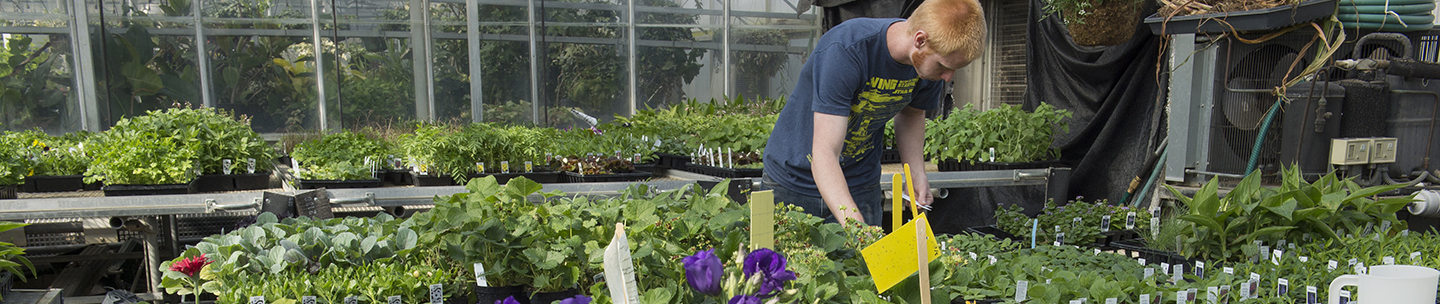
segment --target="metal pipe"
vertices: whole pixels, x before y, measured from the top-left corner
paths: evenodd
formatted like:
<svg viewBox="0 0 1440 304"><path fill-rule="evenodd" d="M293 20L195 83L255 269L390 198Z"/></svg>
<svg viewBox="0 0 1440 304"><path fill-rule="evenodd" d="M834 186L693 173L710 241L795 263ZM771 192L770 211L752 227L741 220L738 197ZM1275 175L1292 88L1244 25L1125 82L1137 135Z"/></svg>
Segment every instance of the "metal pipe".
<svg viewBox="0 0 1440 304"><path fill-rule="evenodd" d="M314 45L315 75L317 83L317 98L319 125L322 130L328 129L328 121L326 105L325 83L323 63L323 43L320 31L321 25L319 4L317 0L310 0L312 17L311 20L312 30L312 37Z"/></svg>
<svg viewBox="0 0 1440 304"><path fill-rule="evenodd" d="M203 107L215 107L215 103L212 97L210 89L211 76L209 72L210 66L207 50L207 45L204 35L202 17L202 6L205 1L192 1L192 13L194 16L194 25L198 63L200 66L197 70L199 71L201 95Z"/></svg>
<svg viewBox="0 0 1440 304"><path fill-rule="evenodd" d="M482 65L480 47L480 27L478 17L472 17L467 13L467 45L469 57L469 64L472 77L470 78L471 82L471 113L473 122L483 122L483 104L484 100L483 96ZM478 1L466 1L466 12L479 12L479 6Z"/></svg>
<svg viewBox="0 0 1440 304"><path fill-rule="evenodd" d="M1244 178L1244 175L1231 174L1223 173L1211 172L1193 169L1186 169L1185 172L1187 173L1204 175L1208 175L1224 177L1235 178Z"/></svg>
<svg viewBox="0 0 1440 304"><path fill-rule="evenodd" d="M539 87L542 85L539 81L539 67L538 62L543 59L538 55L537 36L537 32L535 16L538 12L535 12L535 0L527 0L527 19L529 40L530 62L530 83L532 106L532 122L537 124L541 123L540 119L541 115L541 104Z"/></svg>
<svg viewBox="0 0 1440 304"><path fill-rule="evenodd" d="M627 22L628 54L627 58L628 74L628 88L629 110L628 115L632 115L636 114L638 99L638 82L637 45L637 38L635 12L635 0L626 0L627 10Z"/></svg>

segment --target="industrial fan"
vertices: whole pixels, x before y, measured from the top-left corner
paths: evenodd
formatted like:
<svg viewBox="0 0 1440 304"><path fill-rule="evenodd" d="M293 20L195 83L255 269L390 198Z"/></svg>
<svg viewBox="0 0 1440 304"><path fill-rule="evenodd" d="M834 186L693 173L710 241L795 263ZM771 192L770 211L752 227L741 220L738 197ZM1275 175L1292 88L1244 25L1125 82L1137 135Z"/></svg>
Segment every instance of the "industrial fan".
<svg viewBox="0 0 1440 304"><path fill-rule="evenodd" d="M1216 61L1216 78L1213 113L1211 117L1208 172L1244 175L1260 132L1267 132L1261 144L1256 168L1269 172L1278 170L1281 147L1281 113L1277 113L1269 125L1269 129L1262 130L1267 112L1277 101L1272 89L1282 84L1287 76L1294 77L1309 63L1300 52L1309 36L1293 32L1259 44L1246 44L1227 37L1219 43L1219 57Z"/></svg>

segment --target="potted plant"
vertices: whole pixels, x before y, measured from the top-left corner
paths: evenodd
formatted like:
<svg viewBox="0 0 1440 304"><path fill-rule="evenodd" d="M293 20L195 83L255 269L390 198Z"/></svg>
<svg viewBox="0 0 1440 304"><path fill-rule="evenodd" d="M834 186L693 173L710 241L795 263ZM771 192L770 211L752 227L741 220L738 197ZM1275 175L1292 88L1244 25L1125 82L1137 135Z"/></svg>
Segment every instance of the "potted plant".
<svg viewBox="0 0 1440 304"><path fill-rule="evenodd" d="M27 172L21 192L56 192L82 190L86 188L82 175L90 163L90 159L85 153L83 144L90 136L89 132L79 131L59 136L50 136L38 130L32 130L21 132L7 132L6 136L12 145L21 147L32 161L32 169Z"/></svg>
<svg viewBox="0 0 1440 304"><path fill-rule="evenodd" d="M298 166L295 175L300 180L299 187L303 189L309 189L321 187L336 188L381 187L381 181L375 176L377 168L383 166L383 160L390 150L383 141L371 138L359 133L344 131L339 133L329 134L317 139L299 143L291 154Z"/></svg>
<svg viewBox="0 0 1440 304"><path fill-rule="evenodd" d="M196 153L170 136L157 134L153 131L145 131L133 130L122 127L128 120L123 120L110 130L96 135L94 159L85 174L85 182L103 182L105 194L109 196L165 194L181 194L193 192L192 182L196 174Z"/></svg>
<svg viewBox="0 0 1440 304"><path fill-rule="evenodd" d="M930 121L926 129L926 153L939 161L939 171L998 170L1041 168L1058 165L1059 150L1050 148L1055 131L1068 132L1068 125L1063 121L1071 115L1069 111L1056 109L1047 104L1042 104L1032 112L1027 112L1016 106L1006 105L985 111L977 111L970 106L954 109L946 118Z"/></svg>
<svg viewBox="0 0 1440 304"><path fill-rule="evenodd" d="M449 135L459 130L445 126L433 124L421 124L413 133L400 135L397 141L397 148L402 154L404 163L410 165L409 173L417 186L446 186L455 184L453 171L470 167L467 165L455 165L464 162L457 153L455 144L466 145L466 142L452 142Z"/></svg>
<svg viewBox="0 0 1440 304"><path fill-rule="evenodd" d="M1044 0L1043 13L1042 18L1052 16L1061 16L1071 36L1077 45L1088 46L1102 46L1119 44L1129 40L1134 33L1136 26L1140 23L1144 0Z"/></svg>

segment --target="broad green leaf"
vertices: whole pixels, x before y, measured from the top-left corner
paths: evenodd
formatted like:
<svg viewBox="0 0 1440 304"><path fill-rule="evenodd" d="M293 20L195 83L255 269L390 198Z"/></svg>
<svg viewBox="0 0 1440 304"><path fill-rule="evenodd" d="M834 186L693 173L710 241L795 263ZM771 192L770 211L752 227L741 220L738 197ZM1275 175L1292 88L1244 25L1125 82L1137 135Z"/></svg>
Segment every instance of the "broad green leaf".
<svg viewBox="0 0 1440 304"><path fill-rule="evenodd" d="M418 240L418 234L414 230L407 228L402 228L397 230L394 239L395 243L399 250L405 250L415 248Z"/></svg>
<svg viewBox="0 0 1440 304"><path fill-rule="evenodd" d="M1396 185L1391 185L1368 187L1352 193L1344 198L1344 201L1351 201L1360 198L1373 196L1408 186L1405 184L1394 184Z"/></svg>
<svg viewBox="0 0 1440 304"><path fill-rule="evenodd" d="M1226 230L1223 230L1221 224L1217 222L1213 219L1209 217L1201 216L1192 214L1188 214L1177 217L1179 219L1189 221L1196 224L1204 226L1211 229L1217 233L1222 233Z"/></svg>
<svg viewBox="0 0 1440 304"><path fill-rule="evenodd" d="M1217 215L1220 207L1220 200L1217 194L1218 183L1218 177L1212 177L1211 181L1205 184L1197 193L1193 199L1191 207L1189 206L1194 213L1207 217L1213 217ZM1220 226L1217 223L1216 227Z"/></svg>
<svg viewBox="0 0 1440 304"><path fill-rule="evenodd" d="M1291 229L1296 228L1293 226L1270 226L1272 227L1267 227L1256 230L1240 237L1236 240L1243 241L1240 243L1247 243L1251 242L1256 238L1273 234L1278 234L1283 233Z"/></svg>
<svg viewBox="0 0 1440 304"><path fill-rule="evenodd" d="M1295 200L1284 200L1284 201L1273 205L1269 205L1263 206L1271 212L1284 217L1288 221L1294 221L1292 216L1297 207Z"/></svg>

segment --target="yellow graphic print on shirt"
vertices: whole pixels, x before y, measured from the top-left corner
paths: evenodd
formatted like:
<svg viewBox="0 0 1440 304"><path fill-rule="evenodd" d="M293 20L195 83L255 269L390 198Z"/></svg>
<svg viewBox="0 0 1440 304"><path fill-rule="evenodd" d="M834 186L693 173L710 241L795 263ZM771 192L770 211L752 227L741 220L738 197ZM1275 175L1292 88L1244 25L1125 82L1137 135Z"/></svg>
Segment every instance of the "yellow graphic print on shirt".
<svg viewBox="0 0 1440 304"><path fill-rule="evenodd" d="M842 163L852 163L868 153L876 147L874 143L874 135L882 131L886 122L908 105L919 78L905 79L889 79L874 77L864 85L856 101L852 106L847 128L847 133L844 148L841 155Z"/></svg>

